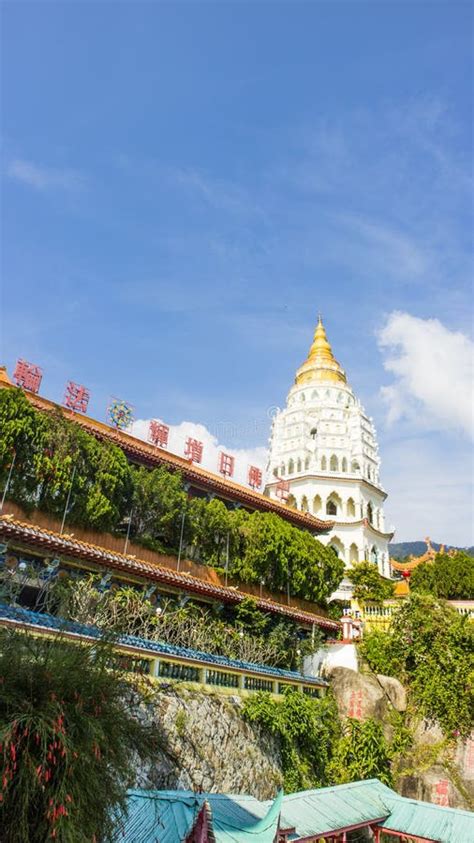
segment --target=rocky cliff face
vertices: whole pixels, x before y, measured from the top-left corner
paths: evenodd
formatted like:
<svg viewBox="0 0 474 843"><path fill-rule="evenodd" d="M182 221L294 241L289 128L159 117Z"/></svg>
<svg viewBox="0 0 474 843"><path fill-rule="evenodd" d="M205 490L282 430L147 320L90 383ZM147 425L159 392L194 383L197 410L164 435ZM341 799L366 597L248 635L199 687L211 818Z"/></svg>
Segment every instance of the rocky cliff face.
<svg viewBox="0 0 474 843"><path fill-rule="evenodd" d="M393 772L396 779L396 788L402 795L435 803L472 810L474 806L474 734L466 740L446 738L437 724L416 717L416 713L407 712L406 690L399 681L391 677L362 674L342 667L336 667L331 670L329 677L341 717L352 717L363 720L372 718L381 723L386 738L390 741L393 736L393 719L390 715L393 710L406 714L405 723L413 736L413 744L410 750L401 758Z"/></svg>
<svg viewBox="0 0 474 843"><path fill-rule="evenodd" d="M151 689L142 715L149 721L156 722L164 738L163 750L159 752L152 766L139 769L136 786L160 789L187 789L211 792L246 793L261 799L273 798L282 781L278 745L267 735L263 736L256 727L249 726L241 717L242 700L236 696L227 696L187 689L179 686L162 684Z"/></svg>

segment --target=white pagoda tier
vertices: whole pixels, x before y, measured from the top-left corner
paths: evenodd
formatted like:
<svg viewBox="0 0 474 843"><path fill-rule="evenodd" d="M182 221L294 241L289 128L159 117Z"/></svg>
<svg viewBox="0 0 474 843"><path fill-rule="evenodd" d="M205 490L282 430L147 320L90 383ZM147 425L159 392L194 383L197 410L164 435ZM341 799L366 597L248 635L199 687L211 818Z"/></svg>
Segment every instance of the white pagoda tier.
<svg viewBox="0 0 474 843"><path fill-rule="evenodd" d="M326 535L318 536L319 541L332 546L348 567L364 559L376 562L382 575L390 577L388 543L394 533L386 531L383 506L387 495L379 480L380 462L374 425L348 384L344 370L335 359L320 317L307 359L297 371L295 381L288 394L286 408L278 412L274 419L271 433L266 494L273 498L286 498L288 505L334 522L334 526ZM345 581L334 597L350 597L350 585Z"/></svg>

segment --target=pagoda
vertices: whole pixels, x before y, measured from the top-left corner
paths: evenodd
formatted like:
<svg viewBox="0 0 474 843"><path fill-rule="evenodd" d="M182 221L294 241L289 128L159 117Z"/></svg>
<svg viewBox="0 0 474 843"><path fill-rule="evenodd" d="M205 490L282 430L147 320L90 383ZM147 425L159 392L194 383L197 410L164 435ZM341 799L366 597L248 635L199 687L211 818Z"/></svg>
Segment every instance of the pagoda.
<svg viewBox="0 0 474 843"><path fill-rule="evenodd" d="M382 575L389 577L391 573L388 546L393 534L385 528L384 504L387 494L380 481L380 461L374 425L348 383L346 373L334 355L320 316L307 358L296 372L295 380L288 394L285 408L275 416L271 433L266 492L272 499L284 499L290 508L321 518L331 519L334 523L327 533L318 537L323 543L331 545L348 568L363 560L374 561Z"/></svg>

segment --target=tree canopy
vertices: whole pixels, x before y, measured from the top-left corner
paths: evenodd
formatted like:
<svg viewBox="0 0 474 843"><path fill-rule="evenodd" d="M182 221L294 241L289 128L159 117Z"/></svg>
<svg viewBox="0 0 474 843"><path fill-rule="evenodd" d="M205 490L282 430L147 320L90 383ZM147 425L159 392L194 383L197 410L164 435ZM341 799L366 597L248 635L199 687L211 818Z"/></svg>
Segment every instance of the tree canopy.
<svg viewBox="0 0 474 843"><path fill-rule="evenodd" d="M447 604L428 595L412 594L394 615L387 632L373 631L365 634L360 646L371 668L377 673L392 675L407 685L412 702L418 713L427 718L436 719L447 733L467 734L472 726L474 663L474 629L468 617L460 615Z"/></svg>
<svg viewBox="0 0 474 843"><path fill-rule="evenodd" d="M354 585L353 593L355 598L362 601L375 601L380 602L384 600L389 599L393 596L394 588L394 584L381 576L375 563L363 561L355 565L347 573L348 577Z"/></svg>
<svg viewBox="0 0 474 843"><path fill-rule="evenodd" d="M437 554L433 562L424 562L417 566L410 577L410 590L422 594L430 594L441 599L474 599L474 559L463 551L459 551L452 555Z"/></svg>
<svg viewBox="0 0 474 843"><path fill-rule="evenodd" d="M181 474L162 467L151 469L130 464L119 446L98 440L58 410L47 413L35 410L20 389L0 390L0 482L4 485L13 459L15 459L8 496L27 509L39 508L61 519L70 493L67 523L95 529L122 533L129 526L131 538L161 552L177 553L182 531L184 553L205 564L228 568L229 574L246 582L257 583L264 582L267 588L323 603L337 586L343 576L344 566L333 550L315 539L307 530L297 528L275 513L249 512L241 508L231 509L220 499L188 498Z"/></svg>

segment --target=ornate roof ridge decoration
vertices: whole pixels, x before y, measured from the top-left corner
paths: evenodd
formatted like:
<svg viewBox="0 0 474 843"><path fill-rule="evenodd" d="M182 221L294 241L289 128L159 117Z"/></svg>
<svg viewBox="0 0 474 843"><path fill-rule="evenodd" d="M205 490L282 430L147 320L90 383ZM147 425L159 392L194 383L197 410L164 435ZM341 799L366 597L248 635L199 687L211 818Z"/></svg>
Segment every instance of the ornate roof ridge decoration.
<svg viewBox="0 0 474 843"><path fill-rule="evenodd" d="M169 585L186 591L216 599L234 605L253 596L234 587L215 585L185 572L178 572L157 564L140 560L133 556L108 550L87 542L15 519L9 515L0 515L0 537L7 539L15 539L28 545L45 548L59 554L95 563ZM315 625L329 629L340 629L340 622L299 609L289 607L267 598L254 597L257 607L263 611L282 615L308 625Z"/></svg>
<svg viewBox="0 0 474 843"><path fill-rule="evenodd" d="M333 521L324 521L310 514L293 509L257 491L220 476L216 475L184 458L139 439L126 432L114 429L104 423L68 409L63 406L41 396L26 392L25 397L39 411L50 412L54 409L60 411L66 419L73 421L96 438L108 440L122 449L127 455L152 467L162 465L182 472L186 479L203 488L233 500L237 500L248 507L274 513L296 525L318 533L325 533L333 527ZM4 366L0 368L0 388L14 388Z"/></svg>

